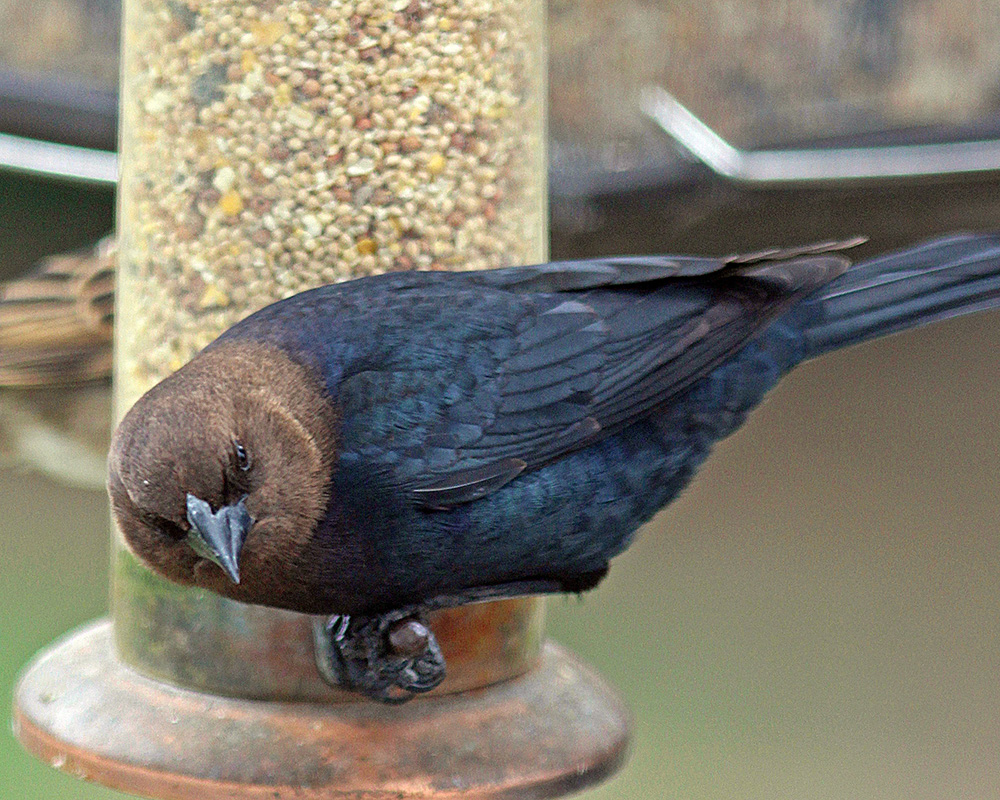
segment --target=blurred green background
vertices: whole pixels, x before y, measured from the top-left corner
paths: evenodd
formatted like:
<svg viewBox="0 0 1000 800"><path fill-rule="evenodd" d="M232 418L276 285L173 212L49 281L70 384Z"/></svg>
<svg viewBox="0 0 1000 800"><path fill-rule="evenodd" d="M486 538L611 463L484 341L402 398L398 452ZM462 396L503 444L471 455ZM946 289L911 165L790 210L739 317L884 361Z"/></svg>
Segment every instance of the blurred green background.
<svg viewBox="0 0 1000 800"><path fill-rule="evenodd" d="M690 490L643 531L636 545L616 561L607 582L583 599L550 600L550 634L596 666L627 698L636 720L632 758L620 774L587 798L741 798L765 800L1000 797L1000 693L997 689L1000 655L1000 547L997 494L1000 465L1000 364L1000 315L993 313L948 323L853 349L803 366L780 386L744 429L722 445ZM100 493L69 490L38 477L0 471L3 549L0 691L7 702L17 671L36 650L106 609L108 516ZM73 780L21 752L8 730L0 741L0 793L7 798L98 798L122 795Z"/></svg>

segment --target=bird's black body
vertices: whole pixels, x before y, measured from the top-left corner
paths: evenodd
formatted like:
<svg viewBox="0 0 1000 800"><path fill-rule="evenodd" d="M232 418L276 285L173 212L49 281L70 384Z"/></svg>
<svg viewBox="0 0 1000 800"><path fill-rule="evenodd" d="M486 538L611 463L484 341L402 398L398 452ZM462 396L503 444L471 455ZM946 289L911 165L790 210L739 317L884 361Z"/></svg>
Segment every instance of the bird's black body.
<svg viewBox="0 0 1000 800"><path fill-rule="evenodd" d="M305 611L371 616L449 596L461 598L528 588L572 592L595 585L612 557L626 548L636 528L679 493L719 439L731 433L790 368L822 352L933 320L1000 304L1000 236L959 235L850 267L833 245L725 259L662 257L593 260L474 273L399 273L325 287L271 305L232 328L205 352L249 342L276 347L315 376L336 415L336 447L322 516L314 529L309 561L289 565L289 579L311 586L309 600L292 606ZM252 602L289 606L278 598L257 597ZM246 506L259 518L251 493Z"/></svg>

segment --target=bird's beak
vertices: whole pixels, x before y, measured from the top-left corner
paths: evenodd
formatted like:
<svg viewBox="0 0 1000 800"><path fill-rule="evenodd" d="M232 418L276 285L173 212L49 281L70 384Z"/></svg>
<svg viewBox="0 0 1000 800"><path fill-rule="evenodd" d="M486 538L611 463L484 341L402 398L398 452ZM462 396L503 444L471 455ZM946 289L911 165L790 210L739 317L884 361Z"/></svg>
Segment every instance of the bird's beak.
<svg viewBox="0 0 1000 800"><path fill-rule="evenodd" d="M189 493L186 497L188 520L192 528L187 536L187 542L197 554L212 561L222 568L234 583L239 583L239 556L247 534L254 521L245 507L245 494L237 503L221 507L218 511L213 513L209 503Z"/></svg>

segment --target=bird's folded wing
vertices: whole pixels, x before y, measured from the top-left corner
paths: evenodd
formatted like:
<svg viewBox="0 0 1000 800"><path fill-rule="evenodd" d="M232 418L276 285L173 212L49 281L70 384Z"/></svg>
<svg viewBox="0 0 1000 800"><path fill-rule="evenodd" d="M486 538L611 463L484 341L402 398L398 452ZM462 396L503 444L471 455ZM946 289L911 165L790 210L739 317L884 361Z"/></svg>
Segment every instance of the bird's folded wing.
<svg viewBox="0 0 1000 800"><path fill-rule="evenodd" d="M826 253L837 246L825 243L812 250L778 251L724 259L646 257L570 262L471 274L468 281L486 295L495 288L518 295L522 313L514 327L498 324L491 334L488 324L468 346L494 354L496 360L470 385L439 403L427 398L427 417L400 434L402 444L391 454L393 481L424 508L445 508L477 499L498 489L525 471L535 469L645 416L677 395L739 348L796 299L829 282L847 268L846 258Z"/></svg>
<svg viewBox="0 0 1000 800"><path fill-rule="evenodd" d="M108 378L111 370L111 334L113 307L114 249L106 239L92 250L82 254L58 256L47 259L25 277L0 285L0 386L36 387L61 386Z"/></svg>

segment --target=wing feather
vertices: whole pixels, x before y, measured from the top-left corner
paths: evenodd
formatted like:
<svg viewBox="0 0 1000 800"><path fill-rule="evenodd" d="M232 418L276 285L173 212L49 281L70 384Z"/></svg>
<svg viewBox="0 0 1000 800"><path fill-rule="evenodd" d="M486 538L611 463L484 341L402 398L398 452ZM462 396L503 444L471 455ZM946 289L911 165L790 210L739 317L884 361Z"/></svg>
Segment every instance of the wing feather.
<svg viewBox="0 0 1000 800"><path fill-rule="evenodd" d="M433 285L443 294L433 309L435 332L421 353L375 377L365 394L376 410L363 414L364 403L353 402L354 438L375 435L369 431L393 430L370 448L393 468L380 471L417 505L436 510L480 499L520 476L653 413L729 357L793 303L841 274L849 265L832 242L816 247L714 259L658 256L558 263L496 271L437 276ZM422 405L379 410L377 399L422 392Z"/></svg>

